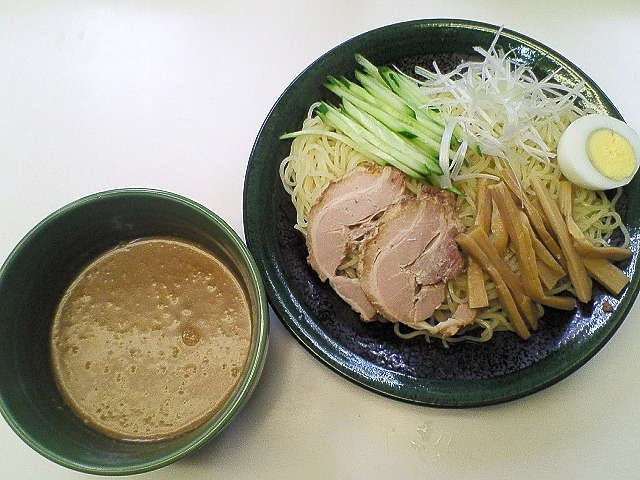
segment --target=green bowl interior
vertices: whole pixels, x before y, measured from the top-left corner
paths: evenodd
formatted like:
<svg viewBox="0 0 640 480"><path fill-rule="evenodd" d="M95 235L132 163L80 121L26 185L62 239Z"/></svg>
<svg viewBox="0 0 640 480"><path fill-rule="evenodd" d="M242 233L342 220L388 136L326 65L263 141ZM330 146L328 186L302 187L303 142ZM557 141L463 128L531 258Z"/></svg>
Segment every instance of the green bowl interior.
<svg viewBox="0 0 640 480"><path fill-rule="evenodd" d="M183 197L165 192L132 189L100 193L77 201L52 214L29 232L7 259L0 274L0 363L0 406L7 421L28 444L45 456L65 466L86 472L102 474L131 474L163 466L190 452L223 428L249 395L260 373L264 359L268 313L261 282L249 253L235 233L213 213ZM50 358L49 340L51 321L58 302L66 288L85 265L98 255L122 242L148 236L173 236L196 242L216 255L237 274L248 297L252 310L252 348L244 376L225 408L207 422L191 432L170 440L158 442L124 442L109 438L87 427L65 404L53 380Z"/></svg>

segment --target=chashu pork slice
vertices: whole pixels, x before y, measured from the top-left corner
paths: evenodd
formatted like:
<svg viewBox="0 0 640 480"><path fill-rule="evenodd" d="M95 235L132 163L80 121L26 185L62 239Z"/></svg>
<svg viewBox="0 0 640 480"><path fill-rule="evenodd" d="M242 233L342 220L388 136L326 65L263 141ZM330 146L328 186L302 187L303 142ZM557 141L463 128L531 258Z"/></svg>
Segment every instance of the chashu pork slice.
<svg viewBox="0 0 640 480"><path fill-rule="evenodd" d="M440 322L429 330L434 334L440 334L444 337L449 337L457 334L461 328L470 325L475 321L477 310L469 307L467 304L459 304L454 313L450 318L444 321Z"/></svg>
<svg viewBox="0 0 640 480"><path fill-rule="evenodd" d="M364 321L372 320L377 313L376 309L369 301L361 287L359 279L355 278L349 278L345 276L336 276L329 279L332 288L350 305L352 309L359 313Z"/></svg>
<svg viewBox="0 0 640 480"><path fill-rule="evenodd" d="M463 259L454 238L464 229L458 217L453 196L448 192L432 187L424 186L417 197L404 200L392 206L380 217L375 228L364 242L358 270L361 285L369 300L383 317L394 322L401 322L415 328L425 328L424 321L431 316L445 299L445 282L462 271Z"/></svg>
<svg viewBox="0 0 640 480"><path fill-rule="evenodd" d="M347 257L359 252L359 246L361 241L375 224L378 217L391 205L403 198L405 189L404 175L395 168L365 164L356 168L327 187L309 213L306 241L309 253L308 262L317 273L322 281L329 280L334 290L362 316L363 320L371 320L377 313L362 290L358 279L349 279L339 275L338 268Z"/></svg>

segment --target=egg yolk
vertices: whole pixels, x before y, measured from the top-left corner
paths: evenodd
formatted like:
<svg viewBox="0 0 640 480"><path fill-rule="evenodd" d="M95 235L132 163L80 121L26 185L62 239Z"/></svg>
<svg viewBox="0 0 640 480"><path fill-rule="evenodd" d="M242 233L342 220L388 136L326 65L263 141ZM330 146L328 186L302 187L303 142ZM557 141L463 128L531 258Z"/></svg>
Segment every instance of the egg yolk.
<svg viewBox="0 0 640 480"><path fill-rule="evenodd" d="M589 157L592 163L599 172L605 176L613 180L621 180L628 177L633 174L635 166L635 155L632 146L624 137L609 129L598 129L590 135L587 144L587 149Z"/></svg>

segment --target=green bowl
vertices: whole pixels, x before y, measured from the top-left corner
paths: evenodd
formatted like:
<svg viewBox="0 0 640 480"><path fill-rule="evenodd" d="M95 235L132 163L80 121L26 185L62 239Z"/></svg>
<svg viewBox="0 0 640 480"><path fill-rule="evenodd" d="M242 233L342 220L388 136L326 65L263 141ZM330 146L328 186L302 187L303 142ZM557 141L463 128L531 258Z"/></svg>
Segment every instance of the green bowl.
<svg viewBox="0 0 640 480"><path fill-rule="evenodd" d="M128 475L160 468L194 451L222 430L245 403L258 381L266 355L269 321L267 302L259 272L248 250L234 231L214 213L189 199L167 192L144 189L123 189L94 194L71 203L47 217L28 233L12 251L0 272L0 411L14 431L37 452L63 466L88 473L107 475ZM159 442L126 442L110 438L86 426L65 404L55 384L50 363L49 334L54 311L63 292L83 267L98 255L122 242L148 236L172 236L198 243L219 257L239 278L250 302L252 319L252 341L247 367L236 389L220 412L195 430L173 439Z"/></svg>

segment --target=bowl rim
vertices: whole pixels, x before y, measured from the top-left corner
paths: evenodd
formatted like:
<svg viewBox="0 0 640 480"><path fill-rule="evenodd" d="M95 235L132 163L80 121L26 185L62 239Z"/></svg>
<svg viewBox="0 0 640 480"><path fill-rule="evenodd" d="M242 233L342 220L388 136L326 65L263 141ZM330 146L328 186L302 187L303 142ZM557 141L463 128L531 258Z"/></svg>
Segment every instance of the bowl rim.
<svg viewBox="0 0 640 480"><path fill-rule="evenodd" d="M184 196L163 190L147 188L118 188L94 193L75 200L52 212L30 229L11 251L0 268L0 284L3 282L5 271L14 260L23 253L27 243L45 227L75 209L98 200L121 197L155 197L179 203L195 211L216 225L222 232L224 237L240 254L240 259L246 266L249 274L247 280L251 287L255 289L257 326L256 340L249 353L249 359L242 379L222 409L209 421L214 420L210 426L195 438L167 454L161 455L155 460L122 467L113 467L87 464L76 462L54 452L46 445L36 440L23 429L7 406L1 391L0 394L0 412L14 432L31 448L48 459L64 467L89 474L115 476L143 473L166 466L190 454L205 444L225 428L246 403L258 382L266 358L270 322L267 298L260 272L248 248L239 236L221 217L202 205Z"/></svg>
<svg viewBox="0 0 640 480"><path fill-rule="evenodd" d="M335 372L361 387L390 398L419 405L442 408L463 408L478 407L502 403L524 397L544 389L558 382L581 367L607 343L623 322L634 303L640 284L640 272L634 267L630 282L615 312L599 330L599 340L576 353L571 353L573 359L569 364L551 365L552 374L541 380L525 381L521 378L514 379L523 382L523 387L518 392L508 387L509 382L504 376L496 377L499 381L495 383L499 390L489 393L476 393L475 398L455 399L456 395L464 392L443 393L437 391L437 380L416 394L415 385L408 387L415 396L403 393L396 383L397 377L409 377L375 366L380 378L367 377L363 372L364 368L354 369L349 367L354 355L346 351L331 339L314 340L320 328L312 324L310 333L293 317L291 308L297 304L297 299L285 305L287 299L277 291L276 286L280 281L279 275L272 271L259 253L261 249L251 235L248 190L251 179L251 173L261 140L273 115L297 82L327 58L356 40L390 30L418 26L442 27L483 31L494 34L501 30L501 37L518 42L551 57L565 69L577 75L595 92L598 99L613 117L623 119L616 107L591 77L559 52L528 36L513 30L485 22L455 18L431 18L405 21L382 26L354 36L333 47L313 61L296 76L277 99L267 115L255 139L246 169L243 196L243 219L247 244L264 273L265 284L270 303L281 322L310 353ZM505 376L511 376L523 371L518 371ZM637 264L638 258L631 261ZM544 362L546 358L534 363Z"/></svg>

